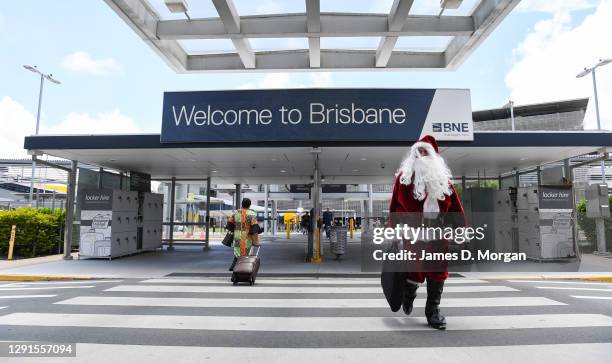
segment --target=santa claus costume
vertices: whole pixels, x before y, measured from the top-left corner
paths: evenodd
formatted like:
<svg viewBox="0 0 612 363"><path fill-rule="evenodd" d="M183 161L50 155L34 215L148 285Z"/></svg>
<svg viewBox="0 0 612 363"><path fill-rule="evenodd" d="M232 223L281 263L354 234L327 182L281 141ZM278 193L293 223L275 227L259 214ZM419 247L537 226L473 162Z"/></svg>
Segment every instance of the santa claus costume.
<svg viewBox="0 0 612 363"><path fill-rule="evenodd" d="M452 175L444 160L439 154L438 144L433 136L427 135L413 145L398 169L390 205L390 222L395 225L394 217L403 214L416 215L432 220L444 220L444 226L454 226L465 225L464 211L459 198L451 182ZM425 314L429 325L438 329L446 329L446 319L441 313L439 307L445 281L448 276L448 261L427 261L415 261L406 272L405 286L402 302L403 311L408 315L412 312L413 304L419 284L427 280L427 297L425 309ZM448 252L448 240L425 241L404 241L404 248L417 251L420 257L422 249L428 252Z"/></svg>

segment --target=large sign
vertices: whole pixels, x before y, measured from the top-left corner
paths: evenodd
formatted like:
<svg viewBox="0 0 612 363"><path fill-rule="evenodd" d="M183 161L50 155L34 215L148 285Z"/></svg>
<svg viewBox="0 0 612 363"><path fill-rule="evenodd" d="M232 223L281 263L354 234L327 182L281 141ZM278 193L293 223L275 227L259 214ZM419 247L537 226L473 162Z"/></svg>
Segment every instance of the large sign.
<svg viewBox="0 0 612 363"><path fill-rule="evenodd" d="M412 142L427 134L431 134L439 140L473 140L473 127L470 92L465 89L293 89L289 90L255 90L168 92L164 94L161 141L166 143L183 142L236 142L301 141L331 142L336 141L399 141Z"/></svg>

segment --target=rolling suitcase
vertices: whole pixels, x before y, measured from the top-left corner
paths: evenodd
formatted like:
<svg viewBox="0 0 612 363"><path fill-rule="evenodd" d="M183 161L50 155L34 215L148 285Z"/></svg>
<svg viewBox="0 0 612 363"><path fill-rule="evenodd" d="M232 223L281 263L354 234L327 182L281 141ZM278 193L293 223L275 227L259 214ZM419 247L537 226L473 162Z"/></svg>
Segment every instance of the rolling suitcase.
<svg viewBox="0 0 612 363"><path fill-rule="evenodd" d="M260 247L258 246L253 246L251 249L251 254L247 256L242 256L238 257L237 261L233 269L231 280L235 286L236 285L241 282L248 283L251 285L254 285L260 265L260 257L259 259L258 254ZM255 254L252 255L253 250L255 250Z"/></svg>

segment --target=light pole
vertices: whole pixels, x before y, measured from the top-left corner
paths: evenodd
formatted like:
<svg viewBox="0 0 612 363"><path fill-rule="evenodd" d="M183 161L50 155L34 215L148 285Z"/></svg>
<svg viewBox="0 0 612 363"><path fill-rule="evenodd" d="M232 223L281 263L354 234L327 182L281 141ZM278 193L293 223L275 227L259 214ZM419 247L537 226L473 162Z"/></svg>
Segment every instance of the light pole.
<svg viewBox="0 0 612 363"><path fill-rule="evenodd" d="M575 77L581 78L589 74L592 74L593 85L594 89L594 96L596 112L597 125L597 129L601 131L601 124L599 108L597 88L596 73L596 69L606 65L612 63L612 59L600 59L598 63L594 66L590 68L586 68ZM605 158L601 163L602 183L607 184L606 176L605 163Z"/></svg>
<svg viewBox="0 0 612 363"><path fill-rule="evenodd" d="M40 75L40 84L38 104L37 117L36 122L35 135L39 135L39 128L41 108L43 91L44 80L46 79L56 84L60 84L59 81L52 77L52 74L45 74L38 70L36 66L24 65L23 67L28 70L37 74ZM30 187L29 198L30 206L32 206L33 194L35 173L36 163L33 159L32 165L32 169Z"/></svg>

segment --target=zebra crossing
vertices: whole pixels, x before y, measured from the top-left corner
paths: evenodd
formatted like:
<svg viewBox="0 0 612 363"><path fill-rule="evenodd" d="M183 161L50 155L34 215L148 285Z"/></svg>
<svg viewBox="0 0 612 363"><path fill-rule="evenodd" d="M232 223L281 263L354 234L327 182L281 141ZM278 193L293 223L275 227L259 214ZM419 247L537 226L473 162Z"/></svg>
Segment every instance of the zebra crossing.
<svg viewBox="0 0 612 363"><path fill-rule="evenodd" d="M448 320L447 332L441 332L429 328L423 315L426 289L420 287L412 317L390 312L376 278L260 278L255 286L231 286L227 279L168 277L139 280L103 280L86 282L18 283L0 286L0 297L5 299L0 307L0 326L8 328L2 340L78 342L77 361L106 361L110 353L120 361L134 361L146 356L149 361L171 361L173 357L182 361L267 362L345 361L380 362L405 358L418 361L481 361L547 361L604 362L612 353L612 311L600 303L612 296L609 284L562 281L482 280L470 278L451 278L446 284L441 307ZM584 288L593 289L594 299L576 294ZM31 289L37 287L49 291L48 295L30 295ZM35 296L42 297L22 306L19 302ZM590 309L582 303L595 304ZM560 287L564 289L548 289L544 287ZM98 349L105 354L93 353Z"/></svg>

